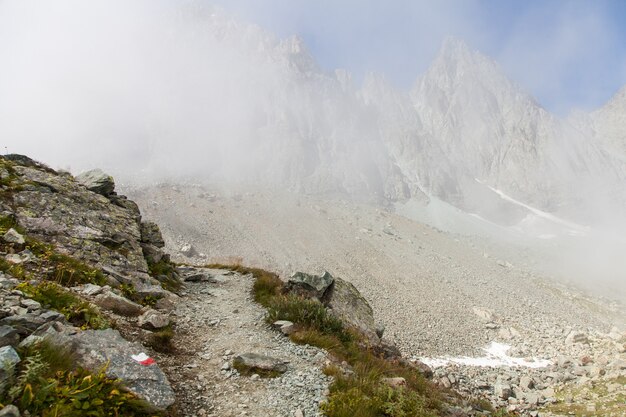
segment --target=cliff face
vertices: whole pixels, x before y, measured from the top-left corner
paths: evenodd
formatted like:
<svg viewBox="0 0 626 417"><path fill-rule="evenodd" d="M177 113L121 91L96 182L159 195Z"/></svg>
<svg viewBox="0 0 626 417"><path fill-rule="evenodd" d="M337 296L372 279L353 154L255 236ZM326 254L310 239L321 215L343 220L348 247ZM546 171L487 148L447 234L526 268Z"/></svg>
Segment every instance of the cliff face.
<svg viewBox="0 0 626 417"><path fill-rule="evenodd" d="M71 256L100 269L105 273L110 284L115 285L124 284L133 285L136 290L162 296L169 295L161 286L161 282L176 278L173 271L169 277L154 273L150 276L150 267L159 261L168 262L168 257L159 250L163 245L157 228L152 223L142 223L139 209L135 203L115 193L113 179L100 172L95 180L82 179L83 183L67 173L59 173L25 157L10 154L2 160L2 175L4 186L0 207L3 216L13 218L25 232L34 238L53 245L58 252Z"/></svg>
<svg viewBox="0 0 626 417"><path fill-rule="evenodd" d="M84 411L98 403L105 412L126 415L146 415L132 403L136 397L144 401L141 406L163 411L174 404L175 396L166 376L154 362L144 363L144 351L150 352L151 341L164 329L171 333L170 311L177 297L173 292L181 283L168 255L161 251L163 240L156 224L143 222L136 203L114 193L114 179L98 170L77 177L53 170L22 155L0 156L0 404L14 404L34 415L45 409L54 408L62 414L79 403ZM79 388L86 393L74 399L71 393L87 374L93 382L91 386ZM96 389L112 391L108 398L99 398ZM29 397L33 391L38 392L36 397Z"/></svg>

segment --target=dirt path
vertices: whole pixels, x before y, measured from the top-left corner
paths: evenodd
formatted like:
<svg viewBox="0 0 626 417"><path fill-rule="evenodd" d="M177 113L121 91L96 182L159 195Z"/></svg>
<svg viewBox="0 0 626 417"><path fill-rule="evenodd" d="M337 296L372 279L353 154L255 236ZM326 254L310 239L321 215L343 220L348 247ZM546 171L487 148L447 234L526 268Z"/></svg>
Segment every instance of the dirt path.
<svg viewBox="0 0 626 417"><path fill-rule="evenodd" d="M328 385L328 381L320 369L326 357L324 353L315 348L294 345L285 337L267 326L264 320L265 310L251 300L250 293L253 279L249 276L243 276L220 270L202 270L211 278L211 282L187 283L185 292L175 311L177 324L174 342L176 351L174 355L163 355L159 361L177 393L180 415L188 417L199 416L263 416L274 417L293 416L299 408L309 417L316 416L319 403ZM249 352L258 353L278 358L289 362L288 371L279 378L269 379L241 376L230 366L234 356Z"/></svg>

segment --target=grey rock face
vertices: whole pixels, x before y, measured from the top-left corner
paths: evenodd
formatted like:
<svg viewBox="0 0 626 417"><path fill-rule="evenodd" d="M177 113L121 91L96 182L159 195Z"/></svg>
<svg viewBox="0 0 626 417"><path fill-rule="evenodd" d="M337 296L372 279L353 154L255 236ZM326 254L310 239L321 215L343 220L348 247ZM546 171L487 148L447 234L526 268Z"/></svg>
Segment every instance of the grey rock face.
<svg viewBox="0 0 626 417"><path fill-rule="evenodd" d="M89 190L102 195L106 197L114 193L115 185L113 178L99 169L95 169L80 174L76 177L76 181L84 186Z"/></svg>
<svg viewBox="0 0 626 417"><path fill-rule="evenodd" d="M108 329L106 330L88 330L77 334L73 339L75 346L74 350L77 355L77 362L86 369L99 370L108 362L107 375L112 378L120 378L131 391L158 409L165 409L175 402L174 393L166 376L156 364L145 366L132 359L131 355L138 354L144 350L141 346L127 341L116 330Z"/></svg>
<svg viewBox="0 0 626 417"><path fill-rule="evenodd" d="M276 358L254 353L245 353L234 358L233 362L233 366L240 371L263 374L261 373L270 373L274 372L279 373L283 373L287 371L287 366L286 362Z"/></svg>
<svg viewBox="0 0 626 417"><path fill-rule="evenodd" d="M109 310L117 314L128 316L136 316L140 314L142 309L142 306L114 293L110 291L104 293L97 296L94 301L97 305L106 310Z"/></svg>
<svg viewBox="0 0 626 417"><path fill-rule="evenodd" d="M162 248L166 245L163 238L159 227L156 223L152 222L141 222L140 228L141 232L141 242L143 243L150 244L158 248Z"/></svg>
<svg viewBox="0 0 626 417"><path fill-rule="evenodd" d="M3 324L0 328L0 347L9 346L16 347L20 339L19 334L15 328Z"/></svg>
<svg viewBox="0 0 626 417"><path fill-rule="evenodd" d="M308 274L301 272L296 272L288 279L287 286L288 291L309 297L321 299L324 295L326 291L333 283L334 279L330 273L326 272L321 276Z"/></svg>
<svg viewBox="0 0 626 417"><path fill-rule="evenodd" d="M373 342L378 342L377 329L373 314L373 309L353 284L340 278L335 278L333 284L327 292L323 299L323 303L331 309L333 313L350 325L354 326L361 331Z"/></svg>
<svg viewBox="0 0 626 417"><path fill-rule="evenodd" d="M19 356L13 347L9 346L5 346L0 348L0 386L4 386L13 373L14 368L21 360Z"/></svg>

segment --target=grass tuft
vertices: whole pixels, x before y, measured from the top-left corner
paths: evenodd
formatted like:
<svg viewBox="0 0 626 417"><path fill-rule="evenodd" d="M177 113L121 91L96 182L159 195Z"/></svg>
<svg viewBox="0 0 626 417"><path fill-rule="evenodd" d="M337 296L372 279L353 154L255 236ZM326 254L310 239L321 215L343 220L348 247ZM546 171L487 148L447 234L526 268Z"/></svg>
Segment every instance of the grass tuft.
<svg viewBox="0 0 626 417"><path fill-rule="evenodd" d="M16 287L28 296L38 302L45 308L52 309L57 311L64 315L69 322L84 329L105 329L111 327L111 323L100 311L96 306L76 296L53 282L44 281L36 285L26 283L22 283Z"/></svg>

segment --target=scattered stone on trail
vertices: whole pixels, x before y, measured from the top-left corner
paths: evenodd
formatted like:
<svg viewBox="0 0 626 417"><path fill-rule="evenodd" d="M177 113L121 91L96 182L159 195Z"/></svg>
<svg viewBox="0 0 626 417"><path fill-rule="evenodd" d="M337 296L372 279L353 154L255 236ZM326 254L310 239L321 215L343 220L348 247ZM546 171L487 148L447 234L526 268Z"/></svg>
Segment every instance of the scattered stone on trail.
<svg viewBox="0 0 626 417"><path fill-rule="evenodd" d="M131 355L137 355L143 351L143 347L138 344L129 342L123 338L117 330L108 329L106 330L88 330L78 333L72 338L73 344L73 352L76 356L76 361L78 365L94 371L99 370L107 364L106 373L110 378L119 378L129 390L145 400L154 407L163 410L175 403L175 396L167 378L157 364L143 365L131 358Z"/></svg>
<svg viewBox="0 0 626 417"><path fill-rule="evenodd" d="M141 315L138 319L138 325L142 328L148 330L156 330L164 328L170 324L170 319L164 314L151 309Z"/></svg>
<svg viewBox="0 0 626 417"><path fill-rule="evenodd" d="M305 417L305 416L304 412L300 409L296 409L294 413L294 417Z"/></svg>
<svg viewBox="0 0 626 417"><path fill-rule="evenodd" d="M278 320L272 324L273 327L277 329L282 333L287 336L291 334L296 330L295 326L291 321L283 320Z"/></svg>
<svg viewBox="0 0 626 417"><path fill-rule="evenodd" d="M327 289L333 284L334 280L331 274L325 271L323 275L315 275L299 272L294 273L289 279L286 286L287 291L310 298L316 298L321 299L324 295Z"/></svg>
<svg viewBox="0 0 626 417"><path fill-rule="evenodd" d="M384 334L385 328L385 326L380 324L378 325L377 325L375 330L376 334L379 338L382 338Z"/></svg>
<svg viewBox="0 0 626 417"><path fill-rule="evenodd" d="M116 294L111 291L107 291L97 296L93 302L102 308L124 316L137 316L141 314L142 306L121 296Z"/></svg>
<svg viewBox="0 0 626 417"><path fill-rule="evenodd" d="M3 235L3 239L5 242L17 245L24 245L25 243L25 238L13 228L11 228Z"/></svg>
<svg viewBox="0 0 626 417"><path fill-rule="evenodd" d="M77 182L84 186L89 190L101 195L107 197L113 193L115 188L114 178L99 169L94 169L80 174L75 178Z"/></svg>
<svg viewBox="0 0 626 417"><path fill-rule="evenodd" d="M514 397L514 394L512 389L510 385L506 383L498 380L494 386L494 394L498 397L504 400L506 400L512 397Z"/></svg>
<svg viewBox="0 0 626 417"><path fill-rule="evenodd" d="M233 361L233 367L241 373L256 373L263 376L276 376L272 374L281 374L287 371L287 363L279 359L268 356L255 353L245 353L235 357Z"/></svg>

